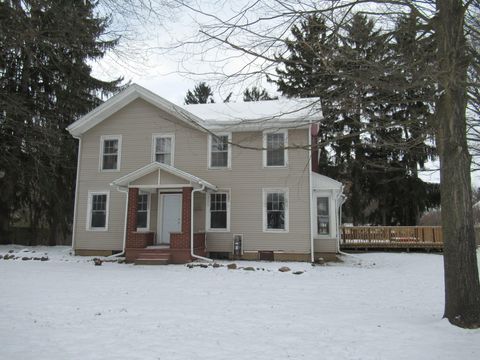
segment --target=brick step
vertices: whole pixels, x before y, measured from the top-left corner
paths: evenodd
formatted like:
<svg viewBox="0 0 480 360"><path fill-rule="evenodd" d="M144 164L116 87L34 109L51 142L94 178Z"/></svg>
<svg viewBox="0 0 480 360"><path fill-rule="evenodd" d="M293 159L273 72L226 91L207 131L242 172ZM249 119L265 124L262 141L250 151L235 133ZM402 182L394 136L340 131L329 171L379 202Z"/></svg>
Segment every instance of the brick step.
<svg viewBox="0 0 480 360"><path fill-rule="evenodd" d="M136 264L134 265L168 265L169 261L168 259L151 259L137 258L134 263Z"/></svg>
<svg viewBox="0 0 480 360"><path fill-rule="evenodd" d="M150 253L144 252L138 254L137 258L148 259L164 259L169 260L170 258L170 253Z"/></svg>

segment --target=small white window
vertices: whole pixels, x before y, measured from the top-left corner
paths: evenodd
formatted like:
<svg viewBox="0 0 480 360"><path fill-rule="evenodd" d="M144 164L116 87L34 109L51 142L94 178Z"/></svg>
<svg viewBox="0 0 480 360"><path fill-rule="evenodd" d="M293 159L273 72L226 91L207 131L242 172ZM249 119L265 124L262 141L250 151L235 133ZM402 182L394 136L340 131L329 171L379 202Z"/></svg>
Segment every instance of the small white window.
<svg viewBox="0 0 480 360"><path fill-rule="evenodd" d="M230 225L230 191L222 191L224 192L219 192L207 194L207 227L209 231L224 231L228 232Z"/></svg>
<svg viewBox="0 0 480 360"><path fill-rule="evenodd" d="M174 156L175 138L173 134L154 134L152 144L152 161L156 161L162 163L173 166L174 162Z"/></svg>
<svg viewBox="0 0 480 360"><path fill-rule="evenodd" d="M329 235L330 231L329 198L327 197L317 197L317 235Z"/></svg>
<svg viewBox="0 0 480 360"><path fill-rule="evenodd" d="M120 170L121 151L121 147L122 139L121 135L109 135L107 136L102 136L100 144L100 167L101 171L116 171Z"/></svg>
<svg viewBox="0 0 480 360"><path fill-rule="evenodd" d="M96 231L106 231L108 228L108 221L109 199L109 191L103 191L101 192L89 192L88 204L87 221L87 230Z"/></svg>
<svg viewBox="0 0 480 360"><path fill-rule="evenodd" d="M150 208L150 197L148 193L144 193L140 192L138 196L137 209L137 230L148 230L149 228L149 220L150 216L149 212Z"/></svg>
<svg viewBox="0 0 480 360"><path fill-rule="evenodd" d="M288 197L288 189L264 189L263 194L263 216L264 232L288 232L289 226Z"/></svg>
<svg viewBox="0 0 480 360"><path fill-rule="evenodd" d="M263 147L264 149L263 154L263 159L264 167L286 167L288 160L288 154L287 150L288 142L288 133L285 129L285 131L269 132L265 132L263 138Z"/></svg>
<svg viewBox="0 0 480 360"><path fill-rule="evenodd" d="M222 168L230 168L231 154L231 134L230 133L226 134L221 134L209 135L209 142L208 140L209 148L209 168L213 169Z"/></svg>

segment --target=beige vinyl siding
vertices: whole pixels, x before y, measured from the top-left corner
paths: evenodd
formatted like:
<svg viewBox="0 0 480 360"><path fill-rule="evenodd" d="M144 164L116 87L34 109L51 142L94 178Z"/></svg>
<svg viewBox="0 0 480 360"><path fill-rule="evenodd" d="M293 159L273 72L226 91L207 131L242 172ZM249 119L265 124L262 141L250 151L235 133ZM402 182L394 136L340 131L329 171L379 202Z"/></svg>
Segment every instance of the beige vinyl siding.
<svg viewBox="0 0 480 360"><path fill-rule="evenodd" d="M158 171L155 171L142 177L136 180L131 182L132 185L157 185L158 183Z"/></svg>
<svg viewBox="0 0 480 360"><path fill-rule="evenodd" d="M186 180L182 178L176 176L165 171L161 171L160 176L160 184L164 185L179 184L189 184L189 181Z"/></svg>
<svg viewBox="0 0 480 360"><path fill-rule="evenodd" d="M159 133L175 133L175 167L190 173L207 181L222 189L231 189L231 212L230 233L209 232L207 243L208 251L231 251L233 234L244 234L244 251L271 250L305 253L310 253L309 178L308 151L301 149L288 149L288 166L284 168L263 168L263 151L240 148L232 145L231 169L208 169L208 135L190 127L183 122L175 119L142 100L137 99L90 130L82 136L82 152L80 162L81 173L79 178L78 219L76 226L76 248L81 249L121 249L123 239L125 206L125 194L108 185L113 181L151 162L152 134ZM263 205L262 192L264 188L289 188L289 233L263 233ZM85 230L85 221L88 197L88 190L110 190L110 202L109 227L107 232L90 232ZM121 171L111 172L99 172L99 147L101 135L122 134ZM240 132L232 134L232 142L258 148L262 148L262 132ZM204 229L206 197L203 195L195 197L195 229L200 230ZM289 146L305 146L308 142L308 129L303 129L289 130L288 138ZM151 197L151 213L150 218L151 230L155 231L157 218L156 213L157 195ZM162 172L160 182L164 184L179 180Z"/></svg>

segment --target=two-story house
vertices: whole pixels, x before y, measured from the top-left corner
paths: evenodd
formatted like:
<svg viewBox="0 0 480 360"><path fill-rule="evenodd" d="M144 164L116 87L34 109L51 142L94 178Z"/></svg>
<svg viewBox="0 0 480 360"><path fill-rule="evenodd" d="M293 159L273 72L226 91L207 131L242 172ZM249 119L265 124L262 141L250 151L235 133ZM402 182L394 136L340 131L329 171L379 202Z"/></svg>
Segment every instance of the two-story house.
<svg viewBox="0 0 480 360"><path fill-rule="evenodd" d="M315 99L287 99L242 103L205 104L178 106L137 85L132 85L71 125L67 129L79 142L72 248L77 255L103 255L125 253L127 261L148 262L154 261L180 263L203 257L236 257L244 259L263 259L312 261L319 256L334 255L338 250L339 211L342 203L342 184L317 173L312 166L312 129L322 118Z"/></svg>

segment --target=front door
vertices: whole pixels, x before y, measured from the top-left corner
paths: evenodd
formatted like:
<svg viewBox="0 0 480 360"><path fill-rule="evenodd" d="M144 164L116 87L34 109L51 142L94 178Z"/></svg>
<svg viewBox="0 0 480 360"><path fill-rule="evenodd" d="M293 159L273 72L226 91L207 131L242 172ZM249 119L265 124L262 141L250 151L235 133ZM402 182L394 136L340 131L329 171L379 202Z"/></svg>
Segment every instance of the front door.
<svg viewBox="0 0 480 360"><path fill-rule="evenodd" d="M181 231L182 194L162 194L161 219L161 236L157 241L162 244L170 244L170 233L179 232Z"/></svg>

